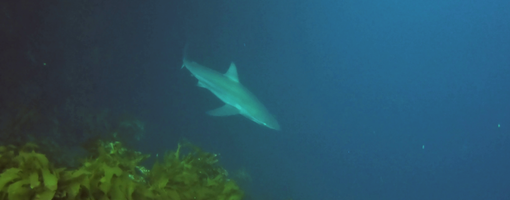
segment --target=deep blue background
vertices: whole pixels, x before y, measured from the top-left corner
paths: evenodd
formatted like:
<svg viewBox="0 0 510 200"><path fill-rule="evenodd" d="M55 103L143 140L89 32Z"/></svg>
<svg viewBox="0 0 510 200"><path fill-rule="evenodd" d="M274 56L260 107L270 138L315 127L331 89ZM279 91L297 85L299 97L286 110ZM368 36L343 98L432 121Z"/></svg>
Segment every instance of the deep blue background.
<svg viewBox="0 0 510 200"><path fill-rule="evenodd" d="M510 199L510 158L510 104L510 5L509 1L483 0L354 1L312 0L285 1L263 0L252 1L225 0L215 1L158 2L151 11L151 36L144 49L151 59L145 66L145 76L138 97L149 132L141 148L154 154L175 147L178 140L185 138L213 152L221 153L221 161L231 172L245 167L253 178L252 182L241 182L253 199L492 199ZM215 118L205 115L206 111L223 105L211 92L196 87L196 81L187 70L181 70L183 48L186 43L190 44L190 57L199 63L224 73L232 60L236 62L241 83L250 88L277 118L283 130L279 132L262 127L242 117Z"/></svg>

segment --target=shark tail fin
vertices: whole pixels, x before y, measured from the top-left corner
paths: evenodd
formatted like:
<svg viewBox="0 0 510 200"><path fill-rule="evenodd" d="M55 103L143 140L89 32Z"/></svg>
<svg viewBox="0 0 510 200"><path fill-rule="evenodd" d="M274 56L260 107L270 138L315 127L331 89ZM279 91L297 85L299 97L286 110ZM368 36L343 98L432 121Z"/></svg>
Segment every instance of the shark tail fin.
<svg viewBox="0 0 510 200"><path fill-rule="evenodd" d="M188 60L188 55L189 43L186 43L184 48L183 51L183 66L182 64L181 69L185 67L185 64Z"/></svg>

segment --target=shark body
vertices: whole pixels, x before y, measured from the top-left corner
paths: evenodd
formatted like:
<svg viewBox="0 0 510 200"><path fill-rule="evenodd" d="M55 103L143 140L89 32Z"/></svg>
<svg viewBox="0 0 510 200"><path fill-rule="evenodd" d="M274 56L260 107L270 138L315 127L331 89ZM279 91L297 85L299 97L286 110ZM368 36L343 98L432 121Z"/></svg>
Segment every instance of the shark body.
<svg viewBox="0 0 510 200"><path fill-rule="evenodd" d="M183 63L182 68L187 68L198 81L197 86L207 89L225 103L225 105L219 108L206 112L212 116L227 116L240 114L253 121L268 128L276 130L280 130L280 126L277 121L268 111L262 103L245 87L239 82L236 65L232 62L227 72L223 74L192 61L183 58Z"/></svg>

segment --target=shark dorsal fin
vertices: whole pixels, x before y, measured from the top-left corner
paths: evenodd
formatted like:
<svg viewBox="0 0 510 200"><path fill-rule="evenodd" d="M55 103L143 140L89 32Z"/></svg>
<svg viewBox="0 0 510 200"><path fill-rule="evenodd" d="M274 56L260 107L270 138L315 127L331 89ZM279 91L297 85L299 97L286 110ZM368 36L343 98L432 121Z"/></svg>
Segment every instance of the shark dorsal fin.
<svg viewBox="0 0 510 200"><path fill-rule="evenodd" d="M230 79L236 82L240 82L239 81L238 77L237 72L236 66L232 61L228 70L224 75Z"/></svg>

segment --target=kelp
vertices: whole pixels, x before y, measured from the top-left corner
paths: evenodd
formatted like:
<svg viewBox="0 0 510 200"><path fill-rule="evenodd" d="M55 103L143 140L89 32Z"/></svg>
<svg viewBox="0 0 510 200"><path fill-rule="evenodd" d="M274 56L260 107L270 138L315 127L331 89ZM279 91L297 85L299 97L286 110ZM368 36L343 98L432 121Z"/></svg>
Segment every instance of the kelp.
<svg viewBox="0 0 510 200"><path fill-rule="evenodd" d="M178 200L239 200L243 198L243 192L233 180L228 179L226 170L219 166L216 154L205 152L190 144L179 145L176 151L169 152L153 165L152 171L147 169L139 164L150 156L124 148L120 142L98 142L90 157L85 159L81 167L75 169L55 168L45 155L37 152L37 145L28 144L20 148L13 146L0 146L0 200L23 200L32 199L43 200L58 199L79 200L83 199L92 200L153 200L165 199ZM188 154L182 154L183 148L187 148Z"/></svg>
<svg viewBox="0 0 510 200"><path fill-rule="evenodd" d="M52 199L58 187L58 174L63 169L52 169L48 160L45 155L27 150L36 147L32 144L27 144L19 151L17 156L14 156L14 147L0 147L0 163L5 164L4 170L0 176L0 199L19 200L35 199L46 200Z"/></svg>
<svg viewBox="0 0 510 200"><path fill-rule="evenodd" d="M162 199L192 199L203 200L207 199L230 200L235 200L242 199L243 193L234 181L227 178L227 171L217 165L217 155L201 151L200 149L190 144L183 145L191 148L191 152L181 158L181 153L182 145L179 144L176 151L167 153L164 157L163 162L156 162L149 176L149 183L150 187L147 196L154 197L162 197Z"/></svg>

